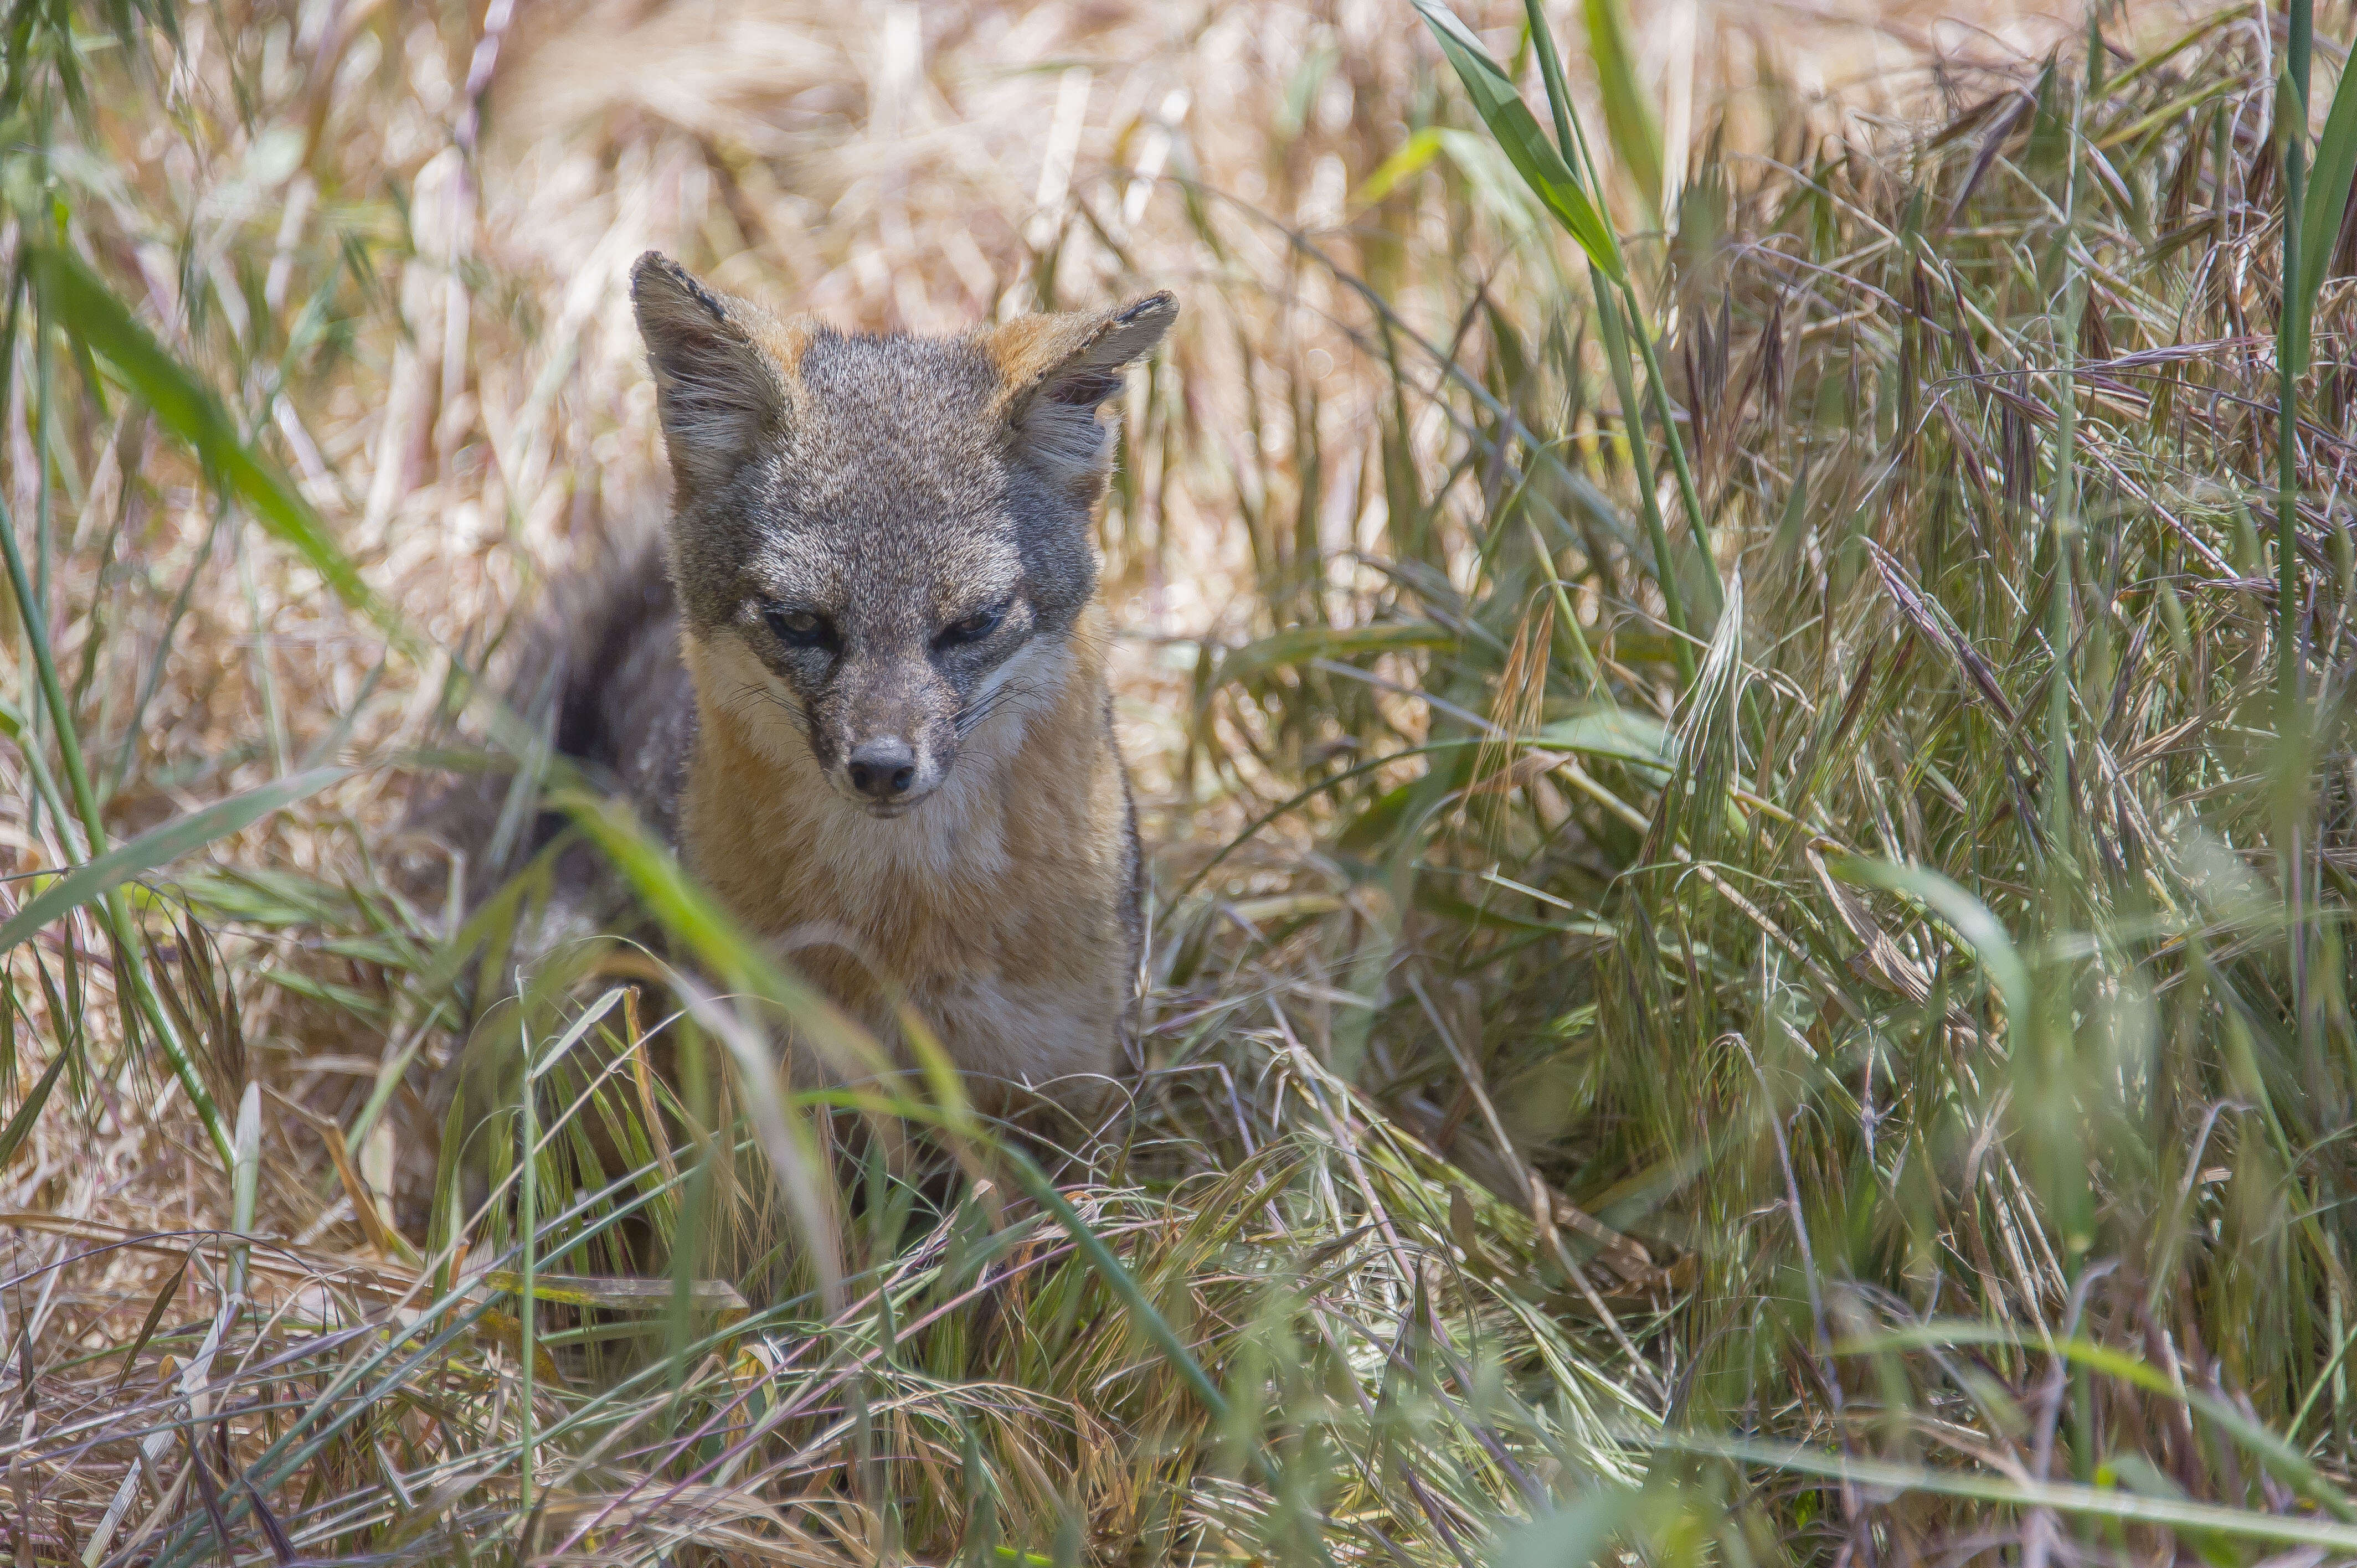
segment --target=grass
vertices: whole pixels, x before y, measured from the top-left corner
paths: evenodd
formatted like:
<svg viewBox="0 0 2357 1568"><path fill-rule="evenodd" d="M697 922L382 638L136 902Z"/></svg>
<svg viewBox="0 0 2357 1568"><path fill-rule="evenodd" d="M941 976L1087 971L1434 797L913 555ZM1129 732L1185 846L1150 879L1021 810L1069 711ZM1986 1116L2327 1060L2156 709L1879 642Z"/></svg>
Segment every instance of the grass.
<svg viewBox="0 0 2357 1568"><path fill-rule="evenodd" d="M17 1562L1501 1563L2322 1562L2357 1555L2352 1402L2351 610L2357 590L2349 472L2357 96L2339 88L2353 17L2129 6L2054 34L1714 22L1654 102L1646 62L1686 58L1603 1L1448 17L1436 8L969 13L404 14L359 7L11 15L5 91L8 600L0 790L12 877L0 1051L4 1531ZM792 1093L768 1067L768 1029L826 1017L495 697L537 583L656 503L651 413L611 280L655 240L731 285L912 328L1175 283L1189 317L1133 398L1103 545L1125 641L1121 715L1157 848L1157 903L1135 1114L1052 1187L931 1079L899 1099ZM544 863L498 887L404 826L416 783L457 762L498 770L520 811L544 799L630 873L666 943L582 943L530 977L479 962L481 939L528 917ZM462 1155L422 1097L478 1007L503 1109ZM2310 137L2287 156L2276 83L2305 51Z"/></svg>

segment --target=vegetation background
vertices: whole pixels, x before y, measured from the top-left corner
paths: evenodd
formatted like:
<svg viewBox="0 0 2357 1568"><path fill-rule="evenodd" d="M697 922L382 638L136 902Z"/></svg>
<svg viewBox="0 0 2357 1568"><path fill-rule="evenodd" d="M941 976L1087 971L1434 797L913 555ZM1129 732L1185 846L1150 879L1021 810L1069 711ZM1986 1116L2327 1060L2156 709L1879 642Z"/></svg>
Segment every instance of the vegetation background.
<svg viewBox="0 0 2357 1568"><path fill-rule="evenodd" d="M0 641L0 1528L16 1562L1342 1563L2339 1562L2357 1555L2351 1375L2357 1026L2350 1011L2352 457L2357 142L2347 5L1830 5L1314 4L255 4L12 3L1 70L7 616ZM662 457L621 280L650 245L734 288L856 326L924 330L1173 286L1187 314L1133 391L1103 544L1122 639L1119 717L1157 848L1157 904L1136 1104L1111 1145L1050 1188L933 1087L904 1101L791 1093L766 1066L765 1029L825 1020L544 746L532 692L499 697L542 588L661 509ZM545 803L629 868L668 944L594 944L535 977L478 961L532 907L544 863L506 881L411 829L417 793L455 767L501 778L511 843ZM476 1212L423 1093L478 1007L515 1072ZM901 1112L961 1179L899 1157Z"/></svg>

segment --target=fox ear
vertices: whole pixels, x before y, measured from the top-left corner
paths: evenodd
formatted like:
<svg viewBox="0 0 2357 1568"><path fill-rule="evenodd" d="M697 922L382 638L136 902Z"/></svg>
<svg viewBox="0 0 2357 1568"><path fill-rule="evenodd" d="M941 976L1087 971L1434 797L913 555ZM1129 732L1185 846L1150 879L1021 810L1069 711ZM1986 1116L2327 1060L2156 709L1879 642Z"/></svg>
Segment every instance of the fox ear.
<svg viewBox="0 0 2357 1568"><path fill-rule="evenodd" d="M984 345L1000 371L1005 413L1014 450L1053 484L1076 490L1092 490L1109 469L1114 431L1098 417L1100 407L1121 392L1125 367L1158 344L1178 313L1175 296L1166 291L1105 312L1024 317L985 335Z"/></svg>
<svg viewBox="0 0 2357 1568"><path fill-rule="evenodd" d="M675 476L684 489L721 484L733 475L785 412L788 393L775 361L748 328L762 323L757 308L714 294L672 260L651 250L631 269L631 300L657 385L660 419Z"/></svg>

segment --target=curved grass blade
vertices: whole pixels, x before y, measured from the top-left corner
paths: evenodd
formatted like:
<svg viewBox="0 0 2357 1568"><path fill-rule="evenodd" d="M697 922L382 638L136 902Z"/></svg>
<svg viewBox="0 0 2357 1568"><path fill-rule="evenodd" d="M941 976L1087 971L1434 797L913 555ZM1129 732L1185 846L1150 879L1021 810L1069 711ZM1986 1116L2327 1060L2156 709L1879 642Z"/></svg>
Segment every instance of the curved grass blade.
<svg viewBox="0 0 2357 1568"><path fill-rule="evenodd" d="M2008 1032L2025 1027L2031 1014L2030 973L2005 928L1986 905L1951 879L1930 868L1854 857L1828 857L1828 870L1842 880L1902 894L1922 904L1974 949L1984 969L2006 1003Z"/></svg>
<svg viewBox="0 0 2357 1568"><path fill-rule="evenodd" d="M1602 1487L1499 1536L1487 1560L1492 1568L1582 1568L1601 1557L1615 1534L1627 1523L1639 1494L1625 1487Z"/></svg>
<svg viewBox="0 0 2357 1568"><path fill-rule="evenodd" d="M1622 0L1585 0L1584 16L1602 100L1608 134L1615 152L1652 215L1661 213L1663 201L1666 162L1663 130L1638 77L1630 18Z"/></svg>
<svg viewBox="0 0 2357 1568"><path fill-rule="evenodd" d="M5 1170L42 1111L62 1070L70 1058L70 1053L60 1050L27 1095L23 1104L0 1133L0 1170Z"/></svg>
<svg viewBox="0 0 2357 1568"><path fill-rule="evenodd" d="M1531 736L1534 743L1549 750L1566 751L1616 760L1647 770L1649 778L1662 774L1677 764L1677 737L1659 721L1634 710L1606 703L1581 713L1544 724Z"/></svg>
<svg viewBox="0 0 2357 1568"><path fill-rule="evenodd" d="M105 359L164 425L200 456L210 470L239 496L268 531L296 550L347 604L365 615L399 645L414 650L418 640L364 582L353 563L331 537L324 521L281 472L245 443L223 403L139 323L126 306L78 257L59 248L27 242L27 271L46 307L82 342Z"/></svg>
<svg viewBox="0 0 2357 1568"><path fill-rule="evenodd" d="M2315 146L2313 165L2300 216L2300 231L2295 295L2289 303L2290 343L2298 367L2305 369L2310 358L2313 313L2341 228L2353 181L2357 181L2357 66L2342 70L2325 127Z"/></svg>
<svg viewBox="0 0 2357 1568"><path fill-rule="evenodd" d="M1937 1321L1867 1336L1836 1346L1841 1353L1868 1353L1882 1348L1986 1345L2043 1349L2064 1359L2188 1407L2240 1443L2276 1476L2341 1521L2357 1523L2357 1507L2309 1460L2279 1434L2248 1415L2227 1400L2194 1385L2180 1385L2147 1361L2123 1349L2074 1336L2058 1336L2038 1342L2004 1326L1977 1323Z"/></svg>
<svg viewBox="0 0 2357 1568"><path fill-rule="evenodd" d="M1726 1459L1902 1493L1921 1492L2023 1509L2049 1509L2061 1513L2173 1530L2201 1530L2230 1537L2321 1547L2344 1554L2357 1551L2357 1526L2305 1515L2280 1515L2206 1503L2158 1498L2072 1483L2014 1479L1986 1471L1932 1467L1848 1456L1838 1453L1762 1441L1683 1434L1653 1438L1652 1445L1663 1451Z"/></svg>
<svg viewBox="0 0 2357 1568"><path fill-rule="evenodd" d="M117 1394L127 1382L140 1355L150 1342L164 1316L175 1299L187 1275L189 1263L197 1253L192 1245L152 1299L151 1306L138 1332L124 1356L123 1369L113 1387ZM5 1155L0 1153L0 1165L5 1165Z"/></svg>
<svg viewBox="0 0 2357 1568"><path fill-rule="evenodd" d="M1377 204L1433 162L1444 145L1440 128L1426 127L1415 133L1350 194L1352 205L1362 208Z"/></svg>
<svg viewBox="0 0 2357 1568"><path fill-rule="evenodd" d="M1626 271L1615 233L1555 145L1544 134L1510 80L1475 37L1441 0L1413 0L1461 80L1475 111L1528 185L1601 273L1616 284L1625 282Z"/></svg>
<svg viewBox="0 0 2357 1568"><path fill-rule="evenodd" d="M891 1067L874 1039L828 998L777 964L688 874L668 849L649 836L625 803L570 786L550 791L549 805L570 815L623 875L655 918L723 977L731 990L750 993L779 1007L810 1044L839 1069L888 1074Z"/></svg>
<svg viewBox="0 0 2357 1568"><path fill-rule="evenodd" d="M1200 1403L1216 1426L1226 1426L1232 1419L1232 1405L1165 1316L1157 1310L1133 1275L1024 1151L1008 1144L1000 1151L1030 1197L1049 1209L1100 1277ZM1282 1490L1286 1480L1265 1448L1255 1444L1251 1450L1253 1466L1273 1489ZM1334 1560L1320 1531L1313 1531L1308 1541L1322 1568L1332 1568Z"/></svg>
<svg viewBox="0 0 2357 1568"><path fill-rule="evenodd" d="M1028 1194L1053 1215L1103 1281L1215 1421L1222 1423L1229 1418L1229 1402L1164 1315L1158 1311L1132 1274L1023 1150L1008 1145L1002 1152Z"/></svg>
<svg viewBox="0 0 2357 1568"><path fill-rule="evenodd" d="M1448 628L1427 622L1394 622L1348 628L1299 627L1278 632L1228 653L1218 664L1217 684L1250 682L1277 670L1321 658L1343 659L1383 652L1454 647L1459 639Z"/></svg>
<svg viewBox="0 0 2357 1568"><path fill-rule="evenodd" d="M75 869L27 903L0 927L0 953L8 950L50 922L139 875L248 825L350 776L354 769L328 767L299 774L236 795L158 826Z"/></svg>

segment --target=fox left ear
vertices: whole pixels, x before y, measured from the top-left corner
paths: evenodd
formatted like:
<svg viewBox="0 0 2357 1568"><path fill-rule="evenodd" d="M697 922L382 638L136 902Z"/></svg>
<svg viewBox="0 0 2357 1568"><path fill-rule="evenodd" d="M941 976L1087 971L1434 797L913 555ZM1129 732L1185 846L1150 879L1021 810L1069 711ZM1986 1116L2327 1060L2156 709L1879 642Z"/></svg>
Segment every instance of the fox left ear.
<svg viewBox="0 0 2357 1568"><path fill-rule="evenodd" d="M755 328L779 329L753 306L716 295L668 258L651 251L640 257L631 273L631 300L658 390L659 416L676 478L685 491L725 484L783 416L790 398L776 359L758 342Z"/></svg>
<svg viewBox="0 0 2357 1568"><path fill-rule="evenodd" d="M998 368L1003 390L1002 404L1014 449L1059 487L1085 491L1101 482L1110 467L1114 427L1099 418L1100 407L1121 392L1125 367L1155 348L1178 314L1176 297L1167 290L1106 312L1024 317L984 335L983 345Z"/></svg>

